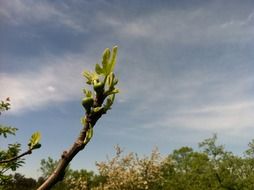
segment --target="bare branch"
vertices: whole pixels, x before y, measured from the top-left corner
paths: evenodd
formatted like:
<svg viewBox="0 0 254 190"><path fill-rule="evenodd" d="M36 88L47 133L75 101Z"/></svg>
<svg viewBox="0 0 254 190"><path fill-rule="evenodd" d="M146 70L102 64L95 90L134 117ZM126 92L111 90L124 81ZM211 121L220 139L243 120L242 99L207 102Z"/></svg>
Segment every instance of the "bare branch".
<svg viewBox="0 0 254 190"><path fill-rule="evenodd" d="M3 164L12 162L17 160L25 156L26 155L33 153L32 152L32 150L30 149L21 154L17 156L4 160L0 160L0 164Z"/></svg>

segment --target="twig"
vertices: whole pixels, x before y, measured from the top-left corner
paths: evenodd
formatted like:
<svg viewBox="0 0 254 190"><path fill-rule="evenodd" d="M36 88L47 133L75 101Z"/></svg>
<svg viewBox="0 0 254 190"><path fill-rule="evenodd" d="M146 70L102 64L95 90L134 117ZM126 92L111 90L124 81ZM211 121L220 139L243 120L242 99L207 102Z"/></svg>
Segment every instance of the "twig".
<svg viewBox="0 0 254 190"><path fill-rule="evenodd" d="M0 164L3 164L15 161L22 157L24 157L24 156L32 153L32 150L30 149L21 154L17 156L13 157L9 159L4 160L0 160Z"/></svg>

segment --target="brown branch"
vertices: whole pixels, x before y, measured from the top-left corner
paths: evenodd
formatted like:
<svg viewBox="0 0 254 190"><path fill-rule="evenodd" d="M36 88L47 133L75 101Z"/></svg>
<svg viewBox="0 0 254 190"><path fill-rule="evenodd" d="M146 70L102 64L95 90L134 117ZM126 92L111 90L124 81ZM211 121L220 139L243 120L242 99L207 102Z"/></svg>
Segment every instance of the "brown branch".
<svg viewBox="0 0 254 190"><path fill-rule="evenodd" d="M32 150L30 149L21 154L17 156L13 157L9 159L3 160L0 161L0 164L3 164L15 161L22 157L24 157L24 156L32 153Z"/></svg>
<svg viewBox="0 0 254 190"><path fill-rule="evenodd" d="M54 186L58 182L63 180L65 174L65 170L66 168L74 157L75 157L77 153L84 149L86 145L88 142L85 143L86 136L90 125L94 126L95 124L98 120L105 112L100 112L99 114L93 115L86 115L86 123L80 132L79 136L69 150L63 152L60 160L59 161L57 166L53 172L46 180L37 190L47 190Z"/></svg>

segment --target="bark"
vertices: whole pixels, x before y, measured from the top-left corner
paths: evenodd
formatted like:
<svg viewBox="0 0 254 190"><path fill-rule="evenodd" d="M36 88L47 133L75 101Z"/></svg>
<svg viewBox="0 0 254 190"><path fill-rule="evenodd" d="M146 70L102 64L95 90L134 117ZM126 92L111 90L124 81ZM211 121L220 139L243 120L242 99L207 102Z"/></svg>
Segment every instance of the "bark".
<svg viewBox="0 0 254 190"><path fill-rule="evenodd" d="M94 126L99 118L104 114L106 113L103 109L102 111L95 114L87 114L86 117L86 122L81 131L80 132L79 136L69 150L64 151L62 154L57 166L54 171L46 180L37 190L48 190L52 188L56 183L63 180L64 179L65 171L66 168L74 157L78 154L77 153L84 149L86 145L89 142L85 142L86 137L89 126Z"/></svg>

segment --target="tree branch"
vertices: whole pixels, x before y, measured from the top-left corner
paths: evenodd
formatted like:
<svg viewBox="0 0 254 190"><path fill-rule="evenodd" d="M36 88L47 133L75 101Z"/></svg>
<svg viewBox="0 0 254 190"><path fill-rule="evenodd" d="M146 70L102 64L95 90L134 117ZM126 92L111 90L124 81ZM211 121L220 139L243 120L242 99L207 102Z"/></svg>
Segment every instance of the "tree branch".
<svg viewBox="0 0 254 190"><path fill-rule="evenodd" d="M93 115L86 115L86 123L80 132L79 136L69 150L62 153L61 159L60 159L56 168L53 172L47 179L37 190L47 190L54 186L56 183L62 180L63 180L66 168L71 161L79 151L83 150L88 142L84 143L86 138L88 129L91 124L95 124L100 117L101 117L103 113L100 114L93 117L91 116Z"/></svg>
<svg viewBox="0 0 254 190"><path fill-rule="evenodd" d="M24 157L24 156L32 153L32 150L30 149L21 154L17 156L13 157L9 159L4 160L0 160L0 164L3 164L15 161L22 157Z"/></svg>

